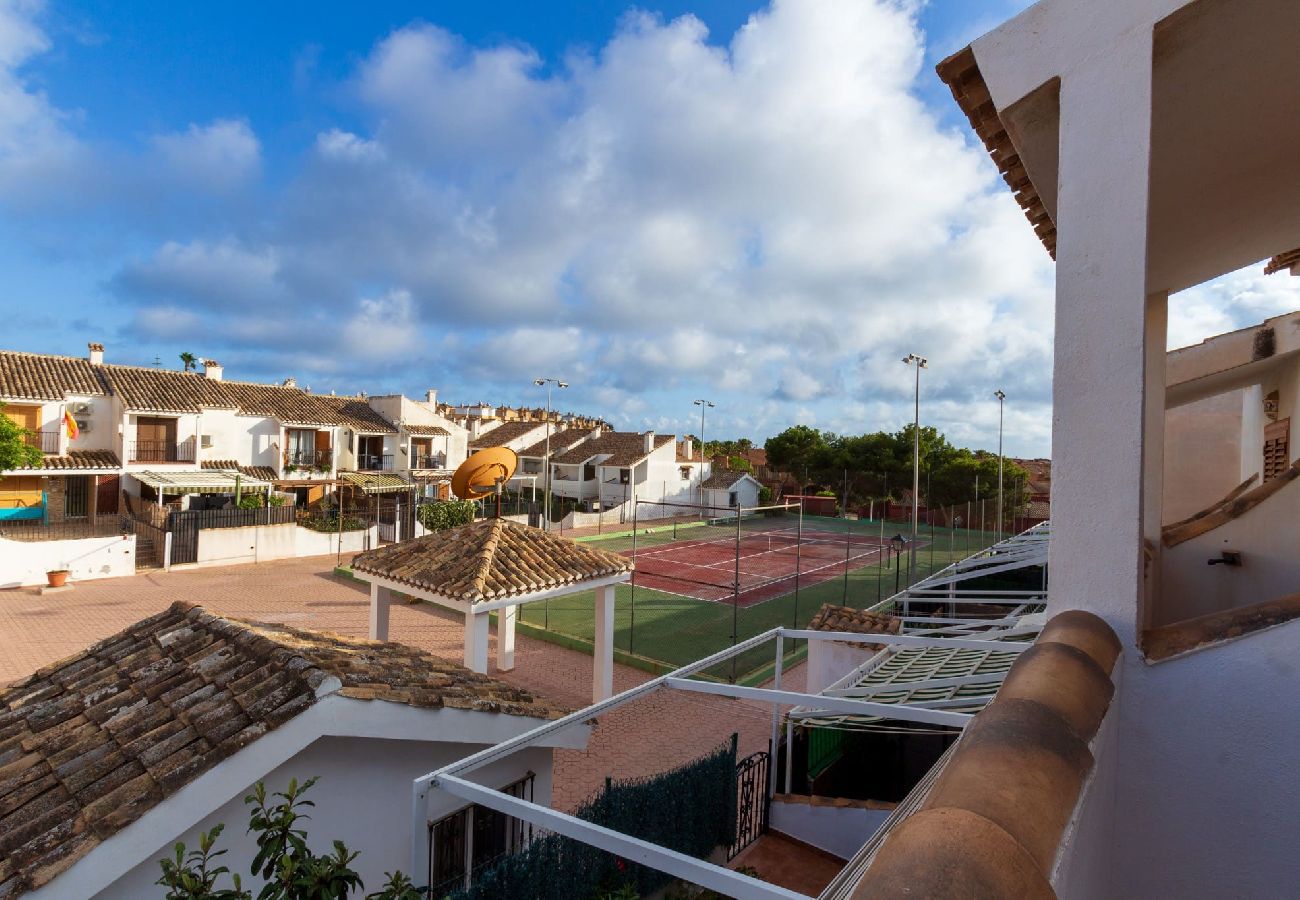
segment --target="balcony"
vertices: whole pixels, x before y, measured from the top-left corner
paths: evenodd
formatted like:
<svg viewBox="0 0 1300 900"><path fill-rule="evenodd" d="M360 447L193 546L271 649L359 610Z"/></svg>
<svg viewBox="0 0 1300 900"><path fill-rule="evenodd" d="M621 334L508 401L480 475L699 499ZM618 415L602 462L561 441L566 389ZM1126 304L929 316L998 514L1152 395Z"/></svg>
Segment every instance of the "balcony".
<svg viewBox="0 0 1300 900"><path fill-rule="evenodd" d="M194 442L190 440L180 443L156 440L130 441L128 457L132 463L185 463L194 462L195 458Z"/></svg>
<svg viewBox="0 0 1300 900"><path fill-rule="evenodd" d="M445 454L412 454L410 465L412 469L442 469L445 465Z"/></svg>
<svg viewBox="0 0 1300 900"><path fill-rule="evenodd" d="M46 454L57 454L59 450L59 429L49 429L29 432L23 436L24 443L28 446L35 448Z"/></svg>
<svg viewBox="0 0 1300 900"><path fill-rule="evenodd" d="M357 467L359 471L392 471L394 467L394 458L392 454L377 455L373 454L359 454L357 457Z"/></svg>
<svg viewBox="0 0 1300 900"><path fill-rule="evenodd" d="M286 452L284 456L284 467L286 471L304 469L327 471L332 467L333 459L333 452L331 448L313 450L299 450Z"/></svg>

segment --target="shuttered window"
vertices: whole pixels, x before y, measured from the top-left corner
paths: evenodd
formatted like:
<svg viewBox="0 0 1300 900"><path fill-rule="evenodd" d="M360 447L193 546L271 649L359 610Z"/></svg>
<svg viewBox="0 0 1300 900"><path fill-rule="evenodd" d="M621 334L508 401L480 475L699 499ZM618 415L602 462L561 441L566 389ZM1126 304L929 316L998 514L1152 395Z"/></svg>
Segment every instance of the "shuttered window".
<svg viewBox="0 0 1300 900"><path fill-rule="evenodd" d="M1278 476L1290 466L1289 443L1289 418L1277 422L1271 423L1265 428L1263 450L1263 480L1266 482Z"/></svg>

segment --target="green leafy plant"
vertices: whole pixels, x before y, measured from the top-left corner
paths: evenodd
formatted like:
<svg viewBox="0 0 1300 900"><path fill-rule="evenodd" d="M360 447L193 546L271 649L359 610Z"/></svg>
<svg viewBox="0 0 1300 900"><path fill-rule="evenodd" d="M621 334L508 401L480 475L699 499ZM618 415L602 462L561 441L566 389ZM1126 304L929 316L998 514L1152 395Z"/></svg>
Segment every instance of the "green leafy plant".
<svg viewBox="0 0 1300 900"><path fill-rule="evenodd" d="M163 900L251 900L251 893L243 890L239 876L232 875L233 889L217 889L216 882L230 871L227 866L214 864L215 860L228 851L213 849L225 826L218 824L209 831L199 833L199 848L187 854L185 844L179 841L174 848L174 858L159 860L164 875L154 883L168 888Z"/></svg>
<svg viewBox="0 0 1300 900"><path fill-rule="evenodd" d="M43 455L39 448L30 446L25 439L32 433L3 414L4 404L0 402L0 471L19 469L40 465ZM4 478L0 474L0 481Z"/></svg>
<svg viewBox="0 0 1300 900"><path fill-rule="evenodd" d="M417 517L421 525L431 531L440 531L473 522L475 513L475 502L466 500L449 500L424 504L418 507Z"/></svg>

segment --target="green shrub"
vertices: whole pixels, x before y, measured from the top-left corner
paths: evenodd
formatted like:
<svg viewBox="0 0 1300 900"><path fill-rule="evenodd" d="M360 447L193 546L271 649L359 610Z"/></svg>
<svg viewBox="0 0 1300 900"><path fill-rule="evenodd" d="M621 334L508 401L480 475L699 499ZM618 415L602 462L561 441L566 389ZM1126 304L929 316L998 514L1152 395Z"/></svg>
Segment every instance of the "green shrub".
<svg viewBox="0 0 1300 900"><path fill-rule="evenodd" d="M417 518L421 525L430 531L441 531L454 527L470 523L474 520L476 505L474 501L464 500L448 500L423 504L417 508Z"/></svg>

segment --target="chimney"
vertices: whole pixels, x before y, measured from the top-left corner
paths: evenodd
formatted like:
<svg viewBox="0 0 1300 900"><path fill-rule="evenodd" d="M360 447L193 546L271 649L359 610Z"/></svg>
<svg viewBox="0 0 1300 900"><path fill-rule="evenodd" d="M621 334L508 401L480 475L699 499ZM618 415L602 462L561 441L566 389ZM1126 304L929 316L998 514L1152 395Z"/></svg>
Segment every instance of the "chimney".
<svg viewBox="0 0 1300 900"><path fill-rule="evenodd" d="M282 385L283 387L292 389L297 387L296 377L290 376L283 380Z"/></svg>
<svg viewBox="0 0 1300 900"><path fill-rule="evenodd" d="M479 435L479 428L481 420L476 417L471 417L467 419L466 424L468 428L469 436L469 440L473 441L477 439Z"/></svg>
<svg viewBox="0 0 1300 900"><path fill-rule="evenodd" d="M651 453L654 449L655 443L655 432L652 430L645 432L643 436L644 440L643 452L647 454Z"/></svg>
<svg viewBox="0 0 1300 900"><path fill-rule="evenodd" d="M693 458L693 437L688 436L683 439L683 454L686 459L689 460Z"/></svg>
<svg viewBox="0 0 1300 900"><path fill-rule="evenodd" d="M221 381L223 376L223 369L220 363L215 360L205 358L202 362L204 366L204 377L210 380L217 381Z"/></svg>
<svg viewBox="0 0 1300 900"><path fill-rule="evenodd" d="M426 402L428 405L436 410L437 402L437 389L428 389L426 392Z"/></svg>
<svg viewBox="0 0 1300 900"><path fill-rule="evenodd" d="M90 364L95 365L99 365L103 363L103 359L104 347L102 343L90 342L88 345L88 359Z"/></svg>

